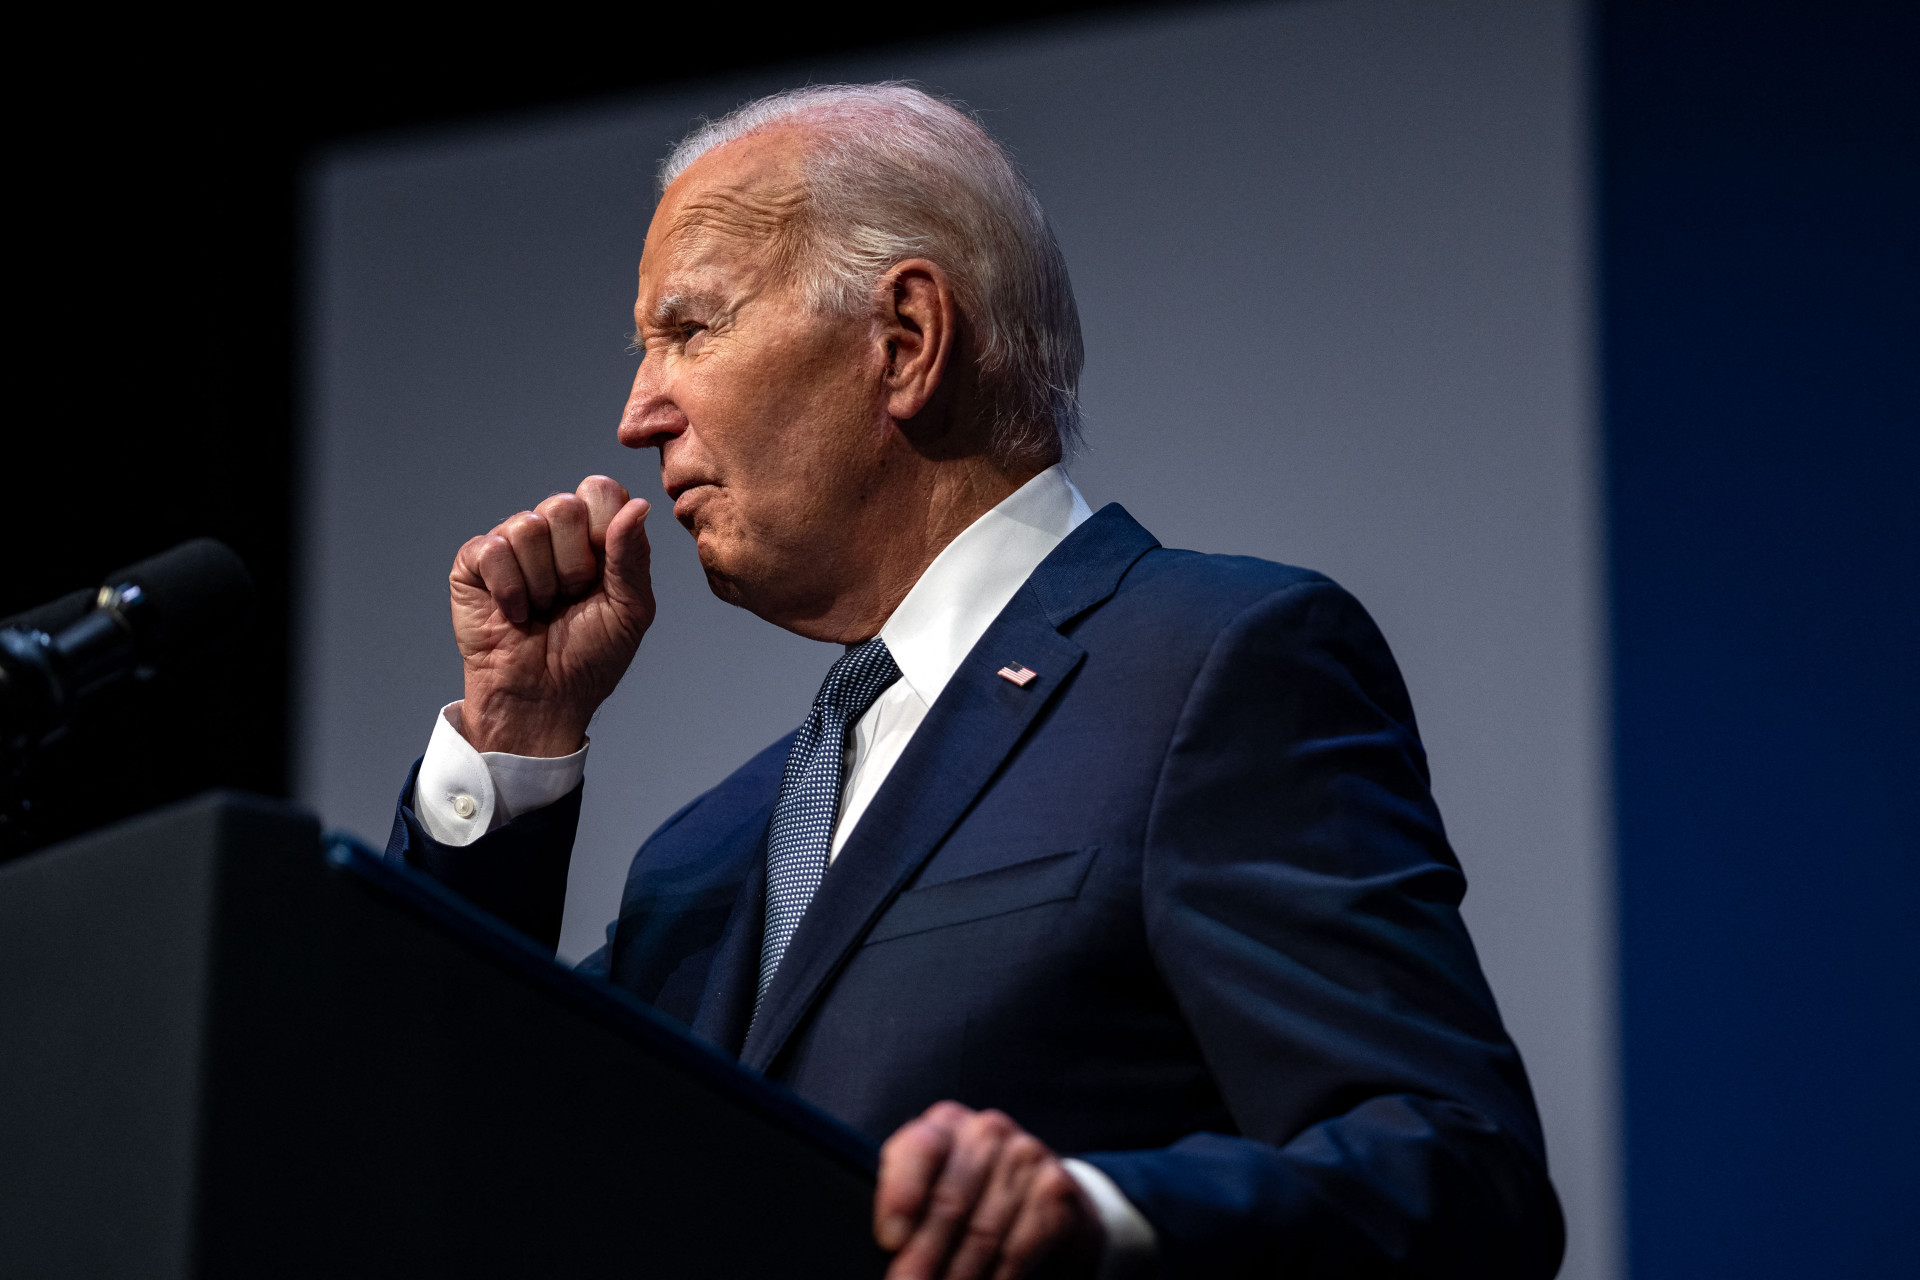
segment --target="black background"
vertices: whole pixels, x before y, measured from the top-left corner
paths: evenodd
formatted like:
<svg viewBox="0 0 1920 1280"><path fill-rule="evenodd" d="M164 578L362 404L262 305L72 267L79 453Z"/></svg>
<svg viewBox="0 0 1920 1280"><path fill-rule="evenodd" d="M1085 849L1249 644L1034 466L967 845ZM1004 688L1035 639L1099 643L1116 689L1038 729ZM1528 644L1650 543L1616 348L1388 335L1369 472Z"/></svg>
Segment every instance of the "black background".
<svg viewBox="0 0 1920 1280"><path fill-rule="evenodd" d="M227 655L122 695L96 726L45 754L35 782L43 841L218 784L283 795L290 788L291 676L299 422L301 173L314 150L344 139L486 115L650 91L680 81L804 57L975 33L1148 6L1092 3L979 3L925 12L873 7L772 18L700 7L611 19L449 19L437 29L328 15L305 24L170 18L160 25L110 20L16 46L16 64L39 79L15 134L16 190L16 407L0 469L0 498L10 536L0 580L0 619L75 589L192 536L213 535L235 548L254 571L260 604L247 640Z"/></svg>

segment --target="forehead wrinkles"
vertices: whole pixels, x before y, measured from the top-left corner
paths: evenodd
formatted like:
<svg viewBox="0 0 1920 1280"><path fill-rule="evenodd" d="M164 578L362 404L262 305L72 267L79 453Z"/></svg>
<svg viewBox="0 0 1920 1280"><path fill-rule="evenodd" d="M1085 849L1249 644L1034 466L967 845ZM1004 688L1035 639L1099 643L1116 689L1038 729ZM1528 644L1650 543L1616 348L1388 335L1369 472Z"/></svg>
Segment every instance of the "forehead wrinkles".
<svg viewBox="0 0 1920 1280"><path fill-rule="evenodd" d="M679 203L666 227L662 247L671 259L684 264L690 257L703 257L714 249L747 248L749 261L755 266L765 265L782 275L791 275L797 256L798 230L808 201L803 187L791 182L743 187L711 188L694 192Z"/></svg>
<svg viewBox="0 0 1920 1280"><path fill-rule="evenodd" d="M806 204L805 188L795 181L761 182L752 186L710 186L688 194L680 203L667 229L670 236L693 234L710 231L758 239L778 233Z"/></svg>

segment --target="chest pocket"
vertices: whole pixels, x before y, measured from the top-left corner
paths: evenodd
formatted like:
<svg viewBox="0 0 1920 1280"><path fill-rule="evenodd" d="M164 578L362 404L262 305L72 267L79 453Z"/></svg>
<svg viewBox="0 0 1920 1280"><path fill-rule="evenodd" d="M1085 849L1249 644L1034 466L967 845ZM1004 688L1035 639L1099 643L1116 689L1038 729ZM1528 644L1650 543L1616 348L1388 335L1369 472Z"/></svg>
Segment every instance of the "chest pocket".
<svg viewBox="0 0 1920 1280"><path fill-rule="evenodd" d="M903 893L867 936L867 945L913 934L975 921L1077 897L1098 851L1096 846L1038 857Z"/></svg>

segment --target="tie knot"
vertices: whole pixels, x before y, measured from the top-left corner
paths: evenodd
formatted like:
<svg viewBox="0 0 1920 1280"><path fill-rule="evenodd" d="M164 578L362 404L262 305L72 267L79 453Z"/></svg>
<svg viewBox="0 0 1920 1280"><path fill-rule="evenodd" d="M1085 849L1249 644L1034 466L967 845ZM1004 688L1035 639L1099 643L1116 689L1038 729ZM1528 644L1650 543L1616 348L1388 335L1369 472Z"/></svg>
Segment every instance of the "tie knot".
<svg viewBox="0 0 1920 1280"><path fill-rule="evenodd" d="M864 714L881 693L898 679L901 674L883 640L876 637L850 649L832 665L815 700L816 707L842 724L850 724Z"/></svg>

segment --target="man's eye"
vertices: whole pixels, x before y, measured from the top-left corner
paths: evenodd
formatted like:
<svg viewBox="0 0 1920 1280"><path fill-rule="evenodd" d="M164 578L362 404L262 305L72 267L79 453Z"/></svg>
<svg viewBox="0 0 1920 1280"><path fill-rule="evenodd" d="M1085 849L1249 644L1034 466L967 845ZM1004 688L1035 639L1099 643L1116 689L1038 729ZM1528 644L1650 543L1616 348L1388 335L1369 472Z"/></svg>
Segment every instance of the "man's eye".
<svg viewBox="0 0 1920 1280"><path fill-rule="evenodd" d="M694 355L705 345L709 332L706 327L697 325L688 325L684 331L683 344L683 349L686 355Z"/></svg>

